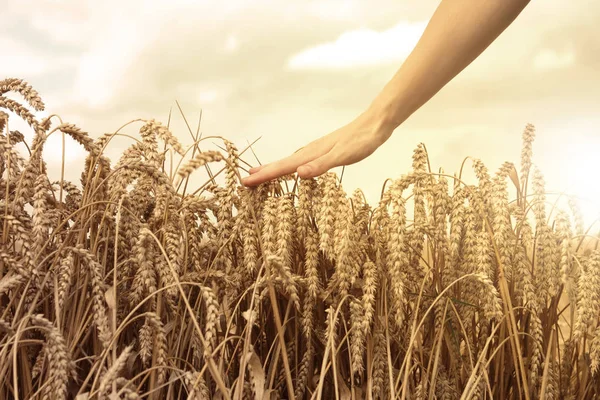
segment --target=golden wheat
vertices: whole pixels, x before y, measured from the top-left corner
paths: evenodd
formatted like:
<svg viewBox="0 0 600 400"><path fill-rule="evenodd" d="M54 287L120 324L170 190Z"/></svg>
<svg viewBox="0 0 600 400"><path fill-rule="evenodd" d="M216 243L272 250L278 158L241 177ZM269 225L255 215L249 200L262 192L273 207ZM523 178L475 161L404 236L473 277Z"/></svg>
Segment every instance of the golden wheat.
<svg viewBox="0 0 600 400"><path fill-rule="evenodd" d="M222 137L215 150L200 139L187 148L168 127L155 120L136 120L126 126L140 134L114 164L104 154L119 131L94 138L78 127L53 116L39 121L34 114L45 107L38 93L21 79L6 79L0 82L0 372L0 398L223 399L328 399L332 398L373 399L480 399L595 398L600 395L598 373L600 362L600 239L586 228L574 197L546 194L543 175L533 165L534 126L524 127L520 168L505 162L494 175L480 159L471 159L476 182L465 182L462 169L455 175L432 171L424 144L416 146L410 173L385 181L379 203L372 207L359 189L347 195L337 174L330 172L316 179L298 179L290 175L249 190L238 183L246 152ZM54 131L72 138L87 154L79 183L52 179L42 153L47 139ZM13 118L22 118L33 130L33 139L11 129ZM24 104L5 95L10 92L24 98ZM206 179L194 189L201 175Z"/></svg>

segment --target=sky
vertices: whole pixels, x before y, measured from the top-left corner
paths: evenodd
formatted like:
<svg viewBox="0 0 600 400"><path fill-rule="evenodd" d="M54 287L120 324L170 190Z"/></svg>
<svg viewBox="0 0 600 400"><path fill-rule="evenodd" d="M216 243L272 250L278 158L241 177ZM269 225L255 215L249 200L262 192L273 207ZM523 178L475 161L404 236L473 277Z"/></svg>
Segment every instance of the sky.
<svg viewBox="0 0 600 400"><path fill-rule="evenodd" d="M305 144L344 125L362 113L403 62L417 42L439 1L385 0L230 0L226 2L210 0L105 0L0 0L0 78L13 77L27 79L40 93L48 108L42 115L56 114L96 136L114 131L133 118L154 118L165 123L172 109L171 129L188 146L192 140L175 102L179 103L193 130L202 111L201 133L205 136L225 136L241 148L260 137L253 150L263 164L286 156ZM384 180L409 172L412 150L422 141L427 147L432 167L454 174L466 156L481 158L493 172L505 161L519 161L521 134L527 123L535 124L537 133L533 159L546 178L548 190L579 195L590 222L600 207L600 112L600 36L595 25L600 18L600 2L589 0L574 2L548 0L531 2L519 17L484 53L396 130L390 139L369 158L344 169L344 189L349 192L360 187L372 204L378 200ZM77 181L83 153L75 143L67 142L66 153L67 172ZM60 137L50 138L45 154L51 171L60 170L61 156ZM116 141L109 153L114 162L128 141ZM249 154L245 159L256 166L257 160ZM135 135L139 123L126 128Z"/></svg>

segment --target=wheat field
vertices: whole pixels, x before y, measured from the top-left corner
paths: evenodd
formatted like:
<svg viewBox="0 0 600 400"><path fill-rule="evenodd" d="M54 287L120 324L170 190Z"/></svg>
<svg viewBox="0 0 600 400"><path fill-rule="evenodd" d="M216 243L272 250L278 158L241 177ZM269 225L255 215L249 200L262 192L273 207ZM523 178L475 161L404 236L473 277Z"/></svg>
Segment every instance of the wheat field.
<svg viewBox="0 0 600 400"><path fill-rule="evenodd" d="M380 202L369 206L361 190L346 194L339 176L330 172L316 179L300 180L291 175L252 189L239 185L251 148L240 150L225 138L199 138L184 146L166 125L153 120L130 122L139 133L114 164L105 154L119 131L94 138L55 115L38 121L33 112L45 109L39 94L22 79L0 80L0 229L0 399L591 399L600 396L600 382L597 375L600 359L600 239L585 225L574 196L545 193L543 174L531 163L535 127L525 126L520 166L506 162L494 174L478 159L467 159L455 175L431 170L425 145L415 148L411 171L382 183ZM79 183L50 179L42 151L49 135L67 135L80 144L87 154ZM12 119L22 118L30 127L34 138L27 144L22 133L10 129ZM474 183L462 179L466 170L474 171ZM194 176L206 177L201 185L192 185Z"/></svg>

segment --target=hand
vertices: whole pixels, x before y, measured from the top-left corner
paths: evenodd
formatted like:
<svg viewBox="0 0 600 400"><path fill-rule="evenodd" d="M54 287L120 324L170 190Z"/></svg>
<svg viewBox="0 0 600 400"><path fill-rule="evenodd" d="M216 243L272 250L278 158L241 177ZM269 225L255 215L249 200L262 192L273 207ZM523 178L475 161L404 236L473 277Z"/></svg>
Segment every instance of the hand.
<svg viewBox="0 0 600 400"><path fill-rule="evenodd" d="M367 157L389 138L394 129L424 104L480 54L517 16L530 0L514 0L490 1L468 0L470 1L441 2L418 43L397 72L376 98L369 110L347 125L307 145L288 157L273 163L250 170L250 175L242 180L243 185L252 186L295 172L302 178L316 177L334 167L353 164Z"/></svg>
<svg viewBox="0 0 600 400"><path fill-rule="evenodd" d="M250 175L241 181L246 186L255 186L267 181L292 173L297 172L300 178L312 178L323 174L333 167L353 164L362 160L370 155L391 136L395 126L385 122L375 111L367 111L345 126L314 141L287 157L278 161L258 167L250 169Z"/></svg>

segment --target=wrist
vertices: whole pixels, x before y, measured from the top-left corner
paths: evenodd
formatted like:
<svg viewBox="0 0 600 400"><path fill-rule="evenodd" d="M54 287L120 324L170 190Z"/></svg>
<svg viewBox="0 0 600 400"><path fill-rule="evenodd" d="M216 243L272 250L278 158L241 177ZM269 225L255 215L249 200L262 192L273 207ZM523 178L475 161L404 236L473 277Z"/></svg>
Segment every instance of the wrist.
<svg viewBox="0 0 600 400"><path fill-rule="evenodd" d="M406 119L402 114L400 107L393 101L387 99L383 99L378 96L371 104L367 110L367 113L375 126L376 135L381 136L384 141L388 139L396 128Z"/></svg>
<svg viewBox="0 0 600 400"><path fill-rule="evenodd" d="M374 99L369 108L379 121L381 125L387 127L392 132L407 119L418 107L421 102L422 87L418 85L413 73L410 73L410 68L405 65L403 65L393 78L389 81Z"/></svg>

